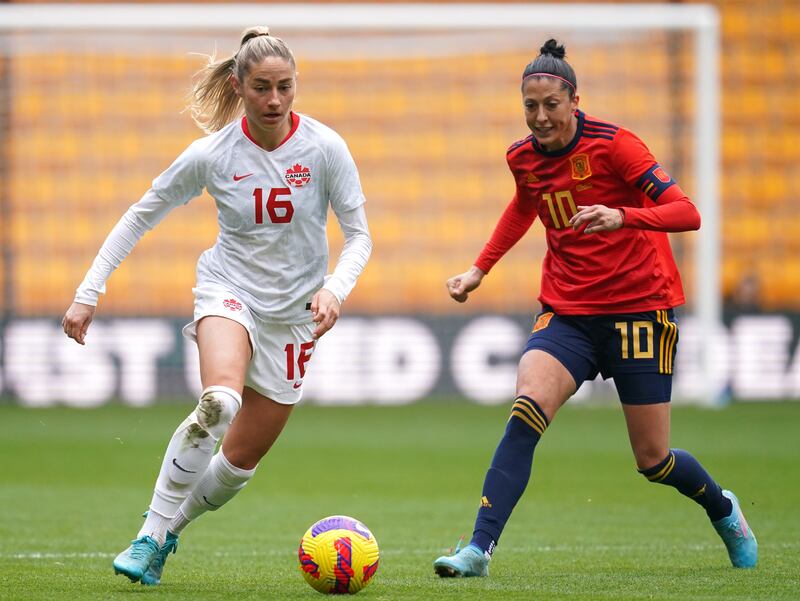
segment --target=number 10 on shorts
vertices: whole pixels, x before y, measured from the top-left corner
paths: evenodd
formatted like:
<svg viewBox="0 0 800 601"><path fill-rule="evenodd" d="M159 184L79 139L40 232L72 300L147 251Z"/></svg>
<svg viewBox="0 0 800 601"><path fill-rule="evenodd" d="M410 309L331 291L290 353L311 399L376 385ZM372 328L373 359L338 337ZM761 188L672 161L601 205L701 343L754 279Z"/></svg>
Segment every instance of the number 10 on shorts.
<svg viewBox="0 0 800 601"><path fill-rule="evenodd" d="M302 379L305 374L305 366L311 357L311 352L314 347L314 341L299 344L299 353L296 352L295 345L290 343L285 346L286 360L286 376L287 380L291 380ZM299 373L299 378L296 377L295 365L297 368L297 373Z"/></svg>
<svg viewBox="0 0 800 601"><path fill-rule="evenodd" d="M653 323L649 321L634 321L632 322L615 322L615 328L620 332L621 340L621 347L622 359L626 359L630 358L630 346L633 346L633 359L652 359L654 355L653 336ZM629 340L632 340L632 345L629 345ZM644 346L642 343L643 337L645 341Z"/></svg>

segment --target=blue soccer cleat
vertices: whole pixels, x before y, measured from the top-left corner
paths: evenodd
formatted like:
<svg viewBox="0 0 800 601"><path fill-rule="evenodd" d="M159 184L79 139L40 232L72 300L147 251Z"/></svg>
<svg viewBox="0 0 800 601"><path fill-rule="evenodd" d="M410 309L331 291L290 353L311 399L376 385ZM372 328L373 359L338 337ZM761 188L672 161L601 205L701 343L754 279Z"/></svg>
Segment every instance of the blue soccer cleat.
<svg viewBox="0 0 800 601"><path fill-rule="evenodd" d="M758 548L756 538L749 526L741 510L737 497L731 491L723 490L721 494L731 500L732 510L729 516L712 523L714 527L726 545L732 566L739 568L752 568L756 565L758 554Z"/></svg>
<svg viewBox="0 0 800 601"><path fill-rule="evenodd" d="M131 581L135 582L141 579L151 563L156 557L159 551L159 546L157 542L149 536L144 536L138 539L133 540L130 546L116 557L113 564L115 574L123 574L128 577Z"/></svg>
<svg viewBox="0 0 800 601"><path fill-rule="evenodd" d="M483 577L489 575L488 566L489 560L483 551L473 544L469 544L463 549L456 548L455 554L447 556L442 556L435 560L433 565L435 573L442 577Z"/></svg>
<svg viewBox="0 0 800 601"><path fill-rule="evenodd" d="M167 530L166 541L160 548L156 555L141 578L141 584L152 586L159 584L165 563L170 553L175 553L177 549L178 536Z"/></svg>

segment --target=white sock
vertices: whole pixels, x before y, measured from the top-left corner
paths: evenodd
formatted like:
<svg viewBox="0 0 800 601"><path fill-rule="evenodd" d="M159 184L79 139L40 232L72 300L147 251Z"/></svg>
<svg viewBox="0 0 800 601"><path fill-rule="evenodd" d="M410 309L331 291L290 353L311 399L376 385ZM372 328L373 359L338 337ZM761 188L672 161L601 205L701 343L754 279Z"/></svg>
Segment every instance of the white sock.
<svg viewBox="0 0 800 601"><path fill-rule="evenodd" d="M171 519L162 515L152 510L149 510L144 523L141 528L137 536L137 539L143 536L149 536L155 540L161 547L165 542L166 536L166 532L170 523Z"/></svg>
<svg viewBox="0 0 800 601"><path fill-rule="evenodd" d="M210 386L204 390L194 411L182 422L173 435L166 450L150 505L150 511L170 519L175 516L180 506L205 473L218 442L222 437L241 406L241 397L237 391L223 386ZM159 534L162 538L166 536L166 526Z"/></svg>
<svg viewBox="0 0 800 601"><path fill-rule="evenodd" d="M205 473L190 494L179 508L179 513L183 515L187 521L192 521L207 511L214 511L229 501L244 487L254 474L256 468L245 470L231 464L220 450L212 459Z"/></svg>
<svg viewBox="0 0 800 601"><path fill-rule="evenodd" d="M150 512L160 514L170 519L174 516L178 508L202 476L211 460L217 442L195 422L191 415L176 430L167 447L157 481L150 506Z"/></svg>
<svg viewBox="0 0 800 601"><path fill-rule="evenodd" d="M168 530L174 534L174 535L178 536L182 531L190 522L182 512L180 508L175 515L169 523Z"/></svg>

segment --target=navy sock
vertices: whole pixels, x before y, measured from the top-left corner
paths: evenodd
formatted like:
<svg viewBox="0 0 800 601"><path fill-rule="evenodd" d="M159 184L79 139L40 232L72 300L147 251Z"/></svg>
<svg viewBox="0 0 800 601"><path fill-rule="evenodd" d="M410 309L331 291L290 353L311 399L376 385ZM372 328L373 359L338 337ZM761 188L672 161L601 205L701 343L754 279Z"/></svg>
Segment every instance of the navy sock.
<svg viewBox="0 0 800 601"><path fill-rule="evenodd" d="M480 508L476 520L471 543L477 546L490 556L511 513L526 487L530 477L534 450L548 424L547 418L535 401L525 396L520 396L515 400L505 433L497 448L484 482Z"/></svg>
<svg viewBox="0 0 800 601"><path fill-rule="evenodd" d="M691 454L681 449L671 449L669 455L657 465L645 470L639 470L649 481L673 486L682 494L692 499L703 507L711 520L716 521L731 514L732 506L731 501L722 495L722 489Z"/></svg>

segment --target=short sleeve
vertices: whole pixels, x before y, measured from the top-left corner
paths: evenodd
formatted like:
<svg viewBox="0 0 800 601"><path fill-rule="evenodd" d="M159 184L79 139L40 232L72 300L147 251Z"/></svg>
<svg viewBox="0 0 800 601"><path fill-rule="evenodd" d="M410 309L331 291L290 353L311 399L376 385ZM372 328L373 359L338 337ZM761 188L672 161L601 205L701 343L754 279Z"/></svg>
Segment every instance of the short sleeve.
<svg viewBox="0 0 800 601"><path fill-rule="evenodd" d="M334 134L329 144L326 158L327 162L327 183L328 199L335 212L349 211L362 205L366 202L361 185L358 170L346 144L340 136Z"/></svg>
<svg viewBox="0 0 800 601"><path fill-rule="evenodd" d="M191 144L172 164L169 168L154 179L152 183L152 190L161 198L174 205L184 204L201 194L206 184L205 180L204 139L200 139Z"/></svg>
<svg viewBox="0 0 800 601"><path fill-rule="evenodd" d="M630 131L621 128L615 137L612 159L615 169L628 185L638 189L655 202L669 202L685 195L675 181L656 160L643 141Z"/></svg>

